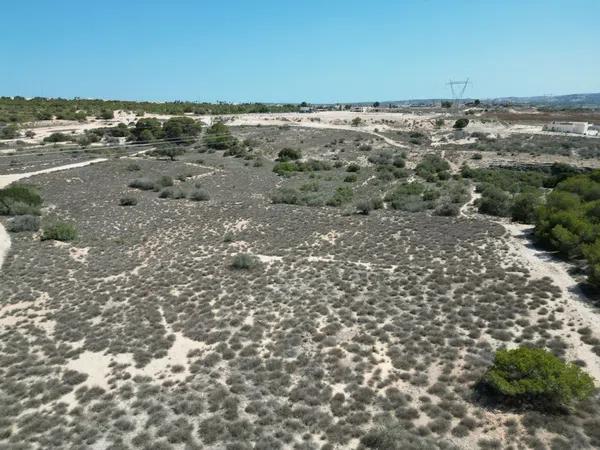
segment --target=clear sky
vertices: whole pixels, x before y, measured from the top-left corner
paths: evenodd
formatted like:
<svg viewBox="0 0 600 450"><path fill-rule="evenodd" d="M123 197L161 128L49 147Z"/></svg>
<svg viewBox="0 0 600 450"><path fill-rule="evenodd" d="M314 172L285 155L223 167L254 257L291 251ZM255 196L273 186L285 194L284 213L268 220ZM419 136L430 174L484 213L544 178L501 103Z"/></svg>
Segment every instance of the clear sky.
<svg viewBox="0 0 600 450"><path fill-rule="evenodd" d="M0 95L83 97L146 100L258 101L271 102L344 102L449 97L448 80L470 77L473 82L466 95L481 98L593 92L600 92L600 0L228 0L105 0L101 1L69 0L4 1L0 21Z"/></svg>

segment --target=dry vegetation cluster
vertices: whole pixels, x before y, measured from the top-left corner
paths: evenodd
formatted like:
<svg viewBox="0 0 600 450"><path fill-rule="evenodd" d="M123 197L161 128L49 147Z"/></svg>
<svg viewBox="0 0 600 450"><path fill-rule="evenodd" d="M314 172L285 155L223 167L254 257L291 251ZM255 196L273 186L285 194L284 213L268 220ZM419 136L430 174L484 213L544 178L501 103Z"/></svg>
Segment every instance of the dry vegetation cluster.
<svg viewBox="0 0 600 450"><path fill-rule="evenodd" d="M493 363L495 350L503 346L541 347L564 359L573 359L573 339L590 352L598 343L595 331L562 319L566 306L561 290L547 277L534 277L509 247L503 227L486 218L456 217L470 197L469 184L438 154L425 152L415 161L415 147L397 148L359 131L313 130L288 127L237 127L230 137L220 126L173 158L159 152L152 157L115 160L69 171L44 175L30 179L43 198L42 221L76 223L76 233L68 243L32 238L33 231L12 234L12 249L0 273L0 405L0 448L226 449L443 448L591 448L600 446L600 405L596 396L579 401L573 409L552 412L496 405L476 386ZM579 359L569 370L586 365Z"/></svg>

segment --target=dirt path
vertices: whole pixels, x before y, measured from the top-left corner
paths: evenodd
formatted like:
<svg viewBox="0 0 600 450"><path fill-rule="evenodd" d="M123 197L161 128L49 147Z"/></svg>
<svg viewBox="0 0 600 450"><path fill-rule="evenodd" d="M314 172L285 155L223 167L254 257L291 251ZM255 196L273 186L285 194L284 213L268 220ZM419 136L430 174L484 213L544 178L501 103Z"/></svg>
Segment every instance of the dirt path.
<svg viewBox="0 0 600 450"><path fill-rule="evenodd" d="M592 305L580 288L578 282L567 272L568 264L558 259L549 252L535 248L531 236L533 226L516 223L506 219L494 220L504 227L509 236L507 241L509 246L525 266L529 268L533 276L538 279L546 276L551 278L553 283L561 289L564 306L564 310L555 312L557 319L565 324L570 323L575 324L576 329L589 327L595 335L600 332L600 311ZM593 352L589 346L583 343L577 332L567 332L561 333L561 338L569 344L567 355L569 360L579 359L585 362L587 371L600 383L600 357ZM471 200L460 209L460 217L474 217L476 213L469 209L480 196L471 186Z"/></svg>
<svg viewBox="0 0 600 450"><path fill-rule="evenodd" d="M462 217L470 217L467 213L468 208L469 208L474 205L477 199L481 197L481 194L475 192L476 190L475 185L471 184L469 193L470 197L470 200L463 205L462 206L459 211L459 216Z"/></svg>
<svg viewBox="0 0 600 450"><path fill-rule="evenodd" d="M22 179L37 175L60 171L81 167L100 162L108 161L106 158L98 158L93 160L65 165L41 170L32 172L3 175L0 175L0 189L4 188L12 183ZM0 222L0 268L1 268L11 246L10 236L2 224Z"/></svg>
<svg viewBox="0 0 600 450"><path fill-rule="evenodd" d="M503 221L501 223L510 235L509 243L513 249L529 267L535 278L550 277L554 283L561 289L565 303L563 312L556 312L557 319L565 323L574 323L576 328L589 327L595 334L600 332L600 315L597 308L590 304L588 299L582 291L578 283L567 271L568 264L558 259L547 251L536 249L533 245L530 236L533 229L532 225L526 225ZM566 332L561 334L561 338L570 344L570 348L567 352L570 360L581 359L586 363L586 370L600 383L600 357L591 351L590 347L582 342L577 332Z"/></svg>

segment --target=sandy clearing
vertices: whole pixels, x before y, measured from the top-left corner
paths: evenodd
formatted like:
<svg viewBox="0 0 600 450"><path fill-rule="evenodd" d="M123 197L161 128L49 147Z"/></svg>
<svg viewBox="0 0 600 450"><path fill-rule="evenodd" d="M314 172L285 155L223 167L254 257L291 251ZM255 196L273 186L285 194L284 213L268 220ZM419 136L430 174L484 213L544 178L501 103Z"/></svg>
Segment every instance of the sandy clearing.
<svg viewBox="0 0 600 450"><path fill-rule="evenodd" d="M87 166L96 163L107 161L107 158L98 158L92 160L55 167L32 172L21 173L4 175L0 175L0 189L4 188L12 183L22 179L37 175L49 173ZM4 226L0 223L0 268L1 268L11 246L10 237Z"/></svg>

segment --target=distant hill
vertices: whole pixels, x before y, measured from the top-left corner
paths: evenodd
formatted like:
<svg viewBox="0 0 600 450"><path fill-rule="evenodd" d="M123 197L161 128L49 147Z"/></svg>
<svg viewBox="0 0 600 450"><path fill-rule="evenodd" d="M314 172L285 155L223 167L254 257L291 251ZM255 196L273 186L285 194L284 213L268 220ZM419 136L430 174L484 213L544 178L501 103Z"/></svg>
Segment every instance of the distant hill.
<svg viewBox="0 0 600 450"><path fill-rule="evenodd" d="M586 93L582 94L575 94L552 96L513 97L506 97L487 99L481 99L482 102L489 104L509 104L539 106L566 107L600 107L600 93ZM424 106L438 104L442 100L448 99L413 99L411 100L379 101L382 106L390 104L400 106ZM361 102L353 104L357 105L371 105L373 102ZM468 98L462 101L466 103L474 101L474 99Z"/></svg>
<svg viewBox="0 0 600 450"><path fill-rule="evenodd" d="M589 93L585 94L576 94L553 96L516 97L512 97L498 98L490 100L491 103L506 103L532 105L549 106L596 107L600 106L600 93Z"/></svg>

